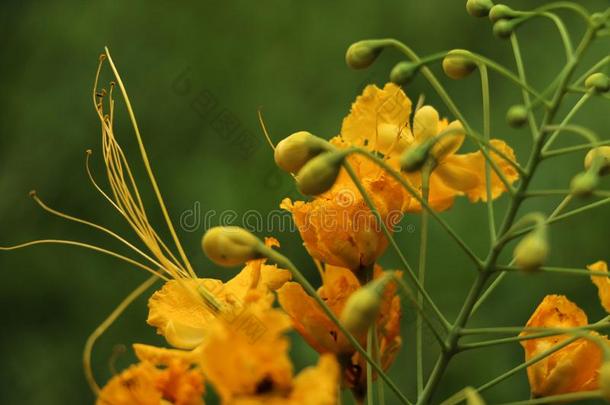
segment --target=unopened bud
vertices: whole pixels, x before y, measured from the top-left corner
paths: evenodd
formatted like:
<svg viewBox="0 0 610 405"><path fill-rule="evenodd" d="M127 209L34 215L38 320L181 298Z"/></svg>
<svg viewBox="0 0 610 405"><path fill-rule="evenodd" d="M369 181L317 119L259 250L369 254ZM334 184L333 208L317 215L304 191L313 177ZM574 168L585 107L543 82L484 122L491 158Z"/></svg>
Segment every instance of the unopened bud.
<svg viewBox="0 0 610 405"><path fill-rule="evenodd" d="M610 91L610 78L606 74L602 73L595 73L588 76L585 81L585 87L590 90L592 90L597 93L605 93Z"/></svg>
<svg viewBox="0 0 610 405"><path fill-rule="evenodd" d="M602 398L609 402L610 402L610 361L605 361L600 368L599 373L599 386L601 393Z"/></svg>
<svg viewBox="0 0 610 405"><path fill-rule="evenodd" d="M332 188L339 174L346 155L345 151L338 151L336 152L325 152L315 157L305 164L301 170L297 174L296 179L299 190L303 194L312 196L321 194Z"/></svg>
<svg viewBox="0 0 610 405"><path fill-rule="evenodd" d="M364 40L352 44L347 50L345 58L348 66L353 69L364 69L373 64L385 46L385 42L380 40Z"/></svg>
<svg viewBox="0 0 610 405"><path fill-rule="evenodd" d="M544 228L540 228L534 230L524 237L521 240L514 249L514 259L517 267L525 271L537 271L546 261L550 249Z"/></svg>
<svg viewBox="0 0 610 405"><path fill-rule="evenodd" d="M369 283L357 290L349 297L341 314L341 320L346 329L353 334L360 334L366 332L370 326L374 323L378 315L381 305L383 291L389 278L383 277Z"/></svg>
<svg viewBox="0 0 610 405"><path fill-rule="evenodd" d="M502 39L506 39L510 37L514 30L514 24L510 21L505 19L501 19L494 23L493 28L493 34Z"/></svg>
<svg viewBox="0 0 610 405"><path fill-rule="evenodd" d="M601 146L592 149L588 152L585 158L584 166L587 171L592 170L596 170L599 175L602 176L610 174L610 146Z"/></svg>
<svg viewBox="0 0 610 405"><path fill-rule="evenodd" d="M528 116L528 112L527 108L523 105L515 105L510 107L506 115L506 119L509 125L514 128L519 128L523 126L527 122Z"/></svg>
<svg viewBox="0 0 610 405"><path fill-rule="evenodd" d="M256 259L261 257L259 250L262 242L258 238L248 231L242 228L234 226L219 227L210 228L204 235L202 241L202 248L207 257L217 264L228 267L242 264L250 260Z"/></svg>
<svg viewBox="0 0 610 405"><path fill-rule="evenodd" d="M426 144L419 145L415 146L408 149L400 156L399 161L401 170L408 173L413 172L420 170L428 159L430 147Z"/></svg>
<svg viewBox="0 0 610 405"><path fill-rule="evenodd" d="M477 65L473 60L469 51L458 49L449 52L442 61L442 68L446 75L451 78L457 80L462 79L468 76L476 69Z"/></svg>
<svg viewBox="0 0 610 405"><path fill-rule="evenodd" d="M490 0L468 0L466 4L467 13L474 17L483 17L488 16L490 11L493 6L493 2Z"/></svg>
<svg viewBox="0 0 610 405"><path fill-rule="evenodd" d="M431 148L431 155L438 161L449 155L453 154L459 150L463 143L465 138L465 133L461 122L456 120L450 123L445 130L433 139L434 144Z"/></svg>
<svg viewBox="0 0 610 405"><path fill-rule="evenodd" d="M599 176L595 172L591 171L586 171L578 174L573 178L570 184L570 189L571 193L575 196L581 197L585 197L590 196L597 187L599 182Z"/></svg>
<svg viewBox="0 0 610 405"><path fill-rule="evenodd" d="M493 6L489 12L489 19L494 23L495 23L503 19L509 20L518 16L518 13L514 11L514 10L507 6L502 4L498 4Z"/></svg>
<svg viewBox="0 0 610 405"><path fill-rule="evenodd" d="M276 164L285 171L292 173L297 173L308 161L322 152L330 148L328 142L305 131L300 131L289 136L278 143L275 148L274 157Z"/></svg>
<svg viewBox="0 0 610 405"><path fill-rule="evenodd" d="M485 402L477 390L471 387L467 387L464 389L464 393L467 405L485 405Z"/></svg>
<svg viewBox="0 0 610 405"><path fill-rule="evenodd" d="M420 66L415 63L403 61L395 65L390 74L390 81L394 83L399 85L403 85L409 83L415 76Z"/></svg>

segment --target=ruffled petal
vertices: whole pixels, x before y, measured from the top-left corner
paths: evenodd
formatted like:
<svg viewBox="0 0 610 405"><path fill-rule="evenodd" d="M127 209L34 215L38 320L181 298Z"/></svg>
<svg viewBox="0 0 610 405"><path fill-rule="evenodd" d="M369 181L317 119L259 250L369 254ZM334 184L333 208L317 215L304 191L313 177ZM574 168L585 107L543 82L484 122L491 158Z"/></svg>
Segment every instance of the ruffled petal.
<svg viewBox="0 0 610 405"><path fill-rule="evenodd" d="M591 281L595 284L597 288L600 301L606 312L610 313L610 279L606 276L591 276ZM603 272L608 273L608 267L606 261L599 261L586 267L592 271L599 271Z"/></svg>
<svg viewBox="0 0 610 405"><path fill-rule="evenodd" d="M390 154L400 153L406 145L412 142L412 136L408 128L412 104L401 88L390 82L381 89L374 85L368 85L352 105L350 114L344 119L340 136L352 145L367 147L368 149Z"/></svg>

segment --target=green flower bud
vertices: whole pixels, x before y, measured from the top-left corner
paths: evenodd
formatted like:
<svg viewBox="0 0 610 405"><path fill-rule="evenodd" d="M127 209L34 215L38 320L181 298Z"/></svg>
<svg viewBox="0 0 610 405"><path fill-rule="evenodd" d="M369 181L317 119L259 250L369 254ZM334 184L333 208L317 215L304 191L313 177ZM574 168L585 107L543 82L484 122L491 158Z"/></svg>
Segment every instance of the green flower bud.
<svg viewBox="0 0 610 405"><path fill-rule="evenodd" d="M514 10L507 6L502 4L494 5L489 12L489 18L494 24L500 20L505 19L509 20L518 16L518 13L514 11Z"/></svg>
<svg viewBox="0 0 610 405"><path fill-rule="evenodd" d="M605 361L600 368L599 373L599 387L601 392L601 396L608 402L610 402L610 362Z"/></svg>
<svg viewBox="0 0 610 405"><path fill-rule="evenodd" d="M336 152L326 152L319 155L310 160L297 174L296 179L299 190L303 194L312 196L321 194L329 190L334 184L339 174L346 155L345 151L338 151Z"/></svg>
<svg viewBox="0 0 610 405"><path fill-rule="evenodd" d="M398 85L403 85L408 83L414 78L418 71L420 66L415 63L403 61L395 65L390 74L390 81Z"/></svg>
<svg viewBox="0 0 610 405"><path fill-rule="evenodd" d="M528 119L528 112L527 108L523 105L514 105L508 109L506 117L508 123L511 127L518 128L522 127L526 123Z"/></svg>
<svg viewBox="0 0 610 405"><path fill-rule="evenodd" d="M592 90L597 93L605 93L610 91L610 78L606 74L602 73L594 73L587 77L585 81L585 87L590 90Z"/></svg>
<svg viewBox="0 0 610 405"><path fill-rule="evenodd" d="M545 228L541 226L534 230L524 237L521 240L516 246L514 250L514 259L517 267L525 271L536 271L545 263L550 250Z"/></svg>
<svg viewBox="0 0 610 405"><path fill-rule="evenodd" d="M260 258L259 248L262 243L258 238L248 231L242 228L234 226L222 226L210 228L204 235L202 239L202 248L207 257L217 264L228 267L242 264L250 260Z"/></svg>
<svg viewBox="0 0 610 405"><path fill-rule="evenodd" d="M467 387L464 389L464 393L467 405L485 405L485 402L477 390L471 387Z"/></svg>
<svg viewBox="0 0 610 405"><path fill-rule="evenodd" d="M484 17L488 16L490 11L493 6L493 2L490 0L467 0L466 7L468 14L474 17Z"/></svg>
<svg viewBox="0 0 610 405"><path fill-rule="evenodd" d="M345 58L348 66L353 69L364 69L373 64L385 46L385 42L378 40L364 40L352 44L347 50Z"/></svg>
<svg viewBox="0 0 610 405"><path fill-rule="evenodd" d="M286 172L296 173L311 159L326 150L331 148L328 142L305 131L300 131L289 136L278 143L274 152L274 159L277 165Z"/></svg>
<svg viewBox="0 0 610 405"><path fill-rule="evenodd" d="M414 172L420 170L428 159L430 147L427 143L415 146L408 149L400 156L399 160L400 166L402 171L409 172Z"/></svg>
<svg viewBox="0 0 610 405"><path fill-rule="evenodd" d="M469 55L473 55L469 51L458 49L449 52L442 61L442 68L446 75L451 78L457 80L462 79L468 76L476 69L477 65Z"/></svg>
<svg viewBox="0 0 610 405"><path fill-rule="evenodd" d="M501 19L494 23L493 28L493 34L502 39L506 39L510 37L514 30L514 24L510 21L506 19Z"/></svg>
<svg viewBox="0 0 610 405"><path fill-rule="evenodd" d="M342 312L340 318L343 324L350 333L355 334L360 334L366 332L370 326L374 323L378 316L382 301L382 295L386 285L391 278L384 276L373 281L367 284L353 293L348 299Z"/></svg>
<svg viewBox="0 0 610 405"><path fill-rule="evenodd" d="M592 149L588 152L585 158L584 162L584 166L587 171L596 170L601 177L610 173L610 146L601 146Z"/></svg>
<svg viewBox="0 0 610 405"><path fill-rule="evenodd" d="M587 171L578 174L573 178L570 184L570 189L571 193L575 196L582 197L586 197L591 195L598 185L599 181L599 176L595 173L591 171Z"/></svg>

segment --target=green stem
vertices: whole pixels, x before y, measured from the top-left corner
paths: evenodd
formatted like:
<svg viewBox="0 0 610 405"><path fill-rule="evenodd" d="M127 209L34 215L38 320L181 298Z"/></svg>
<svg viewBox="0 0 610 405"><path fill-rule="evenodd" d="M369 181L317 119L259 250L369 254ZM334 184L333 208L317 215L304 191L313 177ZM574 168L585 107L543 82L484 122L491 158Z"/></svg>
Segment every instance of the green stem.
<svg viewBox="0 0 610 405"><path fill-rule="evenodd" d="M542 153L544 157L544 155L552 145L560 134L562 130L569 122L572 118L586 102L591 96L591 93L585 93L579 100L568 113L564 119L558 127L559 129L555 130L550 137L542 149Z"/></svg>
<svg viewBox="0 0 610 405"><path fill-rule="evenodd" d="M511 34L511 42L513 50L515 61L520 79L524 82L526 82L526 75L522 57L519 44L516 33ZM522 91L522 96L523 100L528 112L528 121L530 128L532 134L535 134L537 130L537 125L531 105L531 101L529 93L526 91Z"/></svg>
<svg viewBox="0 0 610 405"><path fill-rule="evenodd" d="M546 159L546 158L558 156L570 153L577 152L590 149L597 146L610 145L610 140L602 141L595 144L589 144L577 145L569 147L555 149L547 152L542 157Z"/></svg>
<svg viewBox="0 0 610 405"><path fill-rule="evenodd" d="M594 324L576 328L499 328L497 329L505 330L510 329L514 333L526 332L532 330L542 330L541 332L528 334L521 336L516 336L471 343L462 344L458 347L461 351L476 349L504 344L536 339L567 334L572 334L577 331L584 331L604 329L610 327L610 324L606 323L598 323ZM474 334L475 330L466 330L461 332L463 334ZM489 333L497 333L494 328L489 328Z"/></svg>
<svg viewBox="0 0 610 405"><path fill-rule="evenodd" d="M392 235L392 233L388 228L375 205L360 181L350 164L346 161L344 163L344 167L362 196L365 202L375 217L377 222L381 227L386 237L398 256L409 276L414 283L418 291L425 299L432 308L438 319L446 330L450 327L449 323L419 281L412 268L406 259Z"/></svg>
<svg viewBox="0 0 610 405"><path fill-rule="evenodd" d="M482 262L476 255L443 218L439 216L421 196L418 191L406 181L402 175L387 164L387 162L371 153L369 151L358 148L354 148L354 152L362 155L370 159L385 170L388 174L401 184L403 188L421 204L422 208L428 211L430 215L441 225L471 259L479 269L482 265Z"/></svg>
<svg viewBox="0 0 610 405"><path fill-rule="evenodd" d="M424 289L425 287L425 281L426 265L428 242L428 237L429 217L428 210L423 210L421 218L421 224L419 262L418 280ZM417 381L417 394L419 396L423 389L424 380L423 373L424 362L423 355L423 322L421 313L419 311L416 319L416 359ZM422 199L427 202L429 195L429 183L430 173L433 168L426 164L422 171ZM417 297L418 306L423 307L423 297L419 291Z"/></svg>
<svg viewBox="0 0 610 405"><path fill-rule="evenodd" d="M500 405L530 405L549 404L553 404L576 401L581 400L602 398L600 390L595 391L577 392L559 395L551 396L535 399L513 402L504 403Z"/></svg>
<svg viewBox="0 0 610 405"><path fill-rule="evenodd" d="M260 249L262 254L270 260L290 271L294 280L300 284L305 290L316 302L325 314L337 327L355 349L373 368L377 373L385 382L396 395L403 404L412 405L412 404L401 391L395 383L391 380L378 363L373 360L369 354L358 341L343 325L338 318L321 297L317 293L315 289L290 260L278 252L266 246L261 246Z"/></svg>
<svg viewBox="0 0 610 405"><path fill-rule="evenodd" d="M549 273L554 273L570 275L587 276L601 276L608 277L609 273L601 271L595 271L583 269L543 266L538 269L537 271ZM497 266L497 271L523 272L523 270L515 267L509 266Z"/></svg>
<svg viewBox="0 0 610 405"><path fill-rule="evenodd" d="M367 362L366 367L366 376L367 384L366 388L367 392L367 405L374 405L373 394L373 374L371 364L370 362ZM373 357L373 338L374 328L372 325L367 332L367 352L372 359Z"/></svg>
<svg viewBox="0 0 610 405"><path fill-rule="evenodd" d="M485 65L479 65L479 69L481 82L483 113L483 136L486 141L490 140L491 127L490 116L490 97L488 72ZM496 230L493 197L491 185L491 168L489 162L486 161L485 168L486 194L487 201L486 202L488 218L488 224L491 244L494 245L496 238Z"/></svg>

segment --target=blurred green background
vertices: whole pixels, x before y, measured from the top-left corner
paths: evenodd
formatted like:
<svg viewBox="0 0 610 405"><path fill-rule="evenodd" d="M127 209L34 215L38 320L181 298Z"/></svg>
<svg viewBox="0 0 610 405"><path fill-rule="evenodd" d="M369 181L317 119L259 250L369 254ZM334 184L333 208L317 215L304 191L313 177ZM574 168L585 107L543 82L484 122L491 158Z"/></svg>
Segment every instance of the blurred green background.
<svg viewBox="0 0 610 405"><path fill-rule="evenodd" d="M352 101L366 83L383 84L400 55L388 51L369 71L351 71L344 64L344 51L352 41L373 37L397 37L421 54L466 47L514 68L510 44L493 38L489 22L468 17L462 0L390 1L234 1L230 2L100 1L8 1L0 3L0 31L2 38L0 117L0 244L7 245L39 238L61 238L85 241L123 251L116 243L92 230L46 214L27 197L33 188L51 207L109 226L123 235L133 236L109 205L92 189L84 172L85 149L93 148L93 168L101 181L100 132L90 96L99 52L108 44L128 88L157 178L174 221L187 220L179 235L200 276L230 278L236 269L218 269L203 256L199 246L205 212L232 210L240 216L252 209L267 214L287 195L295 195L290 177L277 170L256 119L256 109L262 106L274 141L302 128L327 137L336 135ZM147 277L143 272L108 257L71 247L39 246L20 251L0 253L0 360L0 402L7 404L72 404L93 402L81 369L81 350L88 335L127 293ZM595 320L603 314L592 285L586 278L510 274L470 325L487 326L522 325L546 293L565 293ZM552 265L579 267L600 259L609 259L610 209L602 208L552 227ZM433 223L428 287L441 309L454 318L475 273L465 257L450 239ZM479 385L522 361L521 347L515 344L457 356L435 398L437 402L465 385ZM521 37L529 79L542 89L564 64L563 53L555 28L546 20L523 28ZM137 342L163 343L146 324L146 299L139 299L96 345L93 357L97 379L103 383L111 376L108 365L115 345ZM492 74L493 135L511 143L522 161L529 151L529 133L507 128L503 112L520 99L520 90ZM444 216L481 255L488 246L484 205L471 205L462 199ZM406 305L403 324L405 345L390 374L411 397L414 391L414 311ZM571 177L581 169L583 153L544 163L534 182L534 188L566 188ZM156 226L166 236L125 115L121 109L116 129L140 180L141 188ZM444 81L466 115L480 128L481 120L478 78L474 76L461 82ZM594 98L574 120L607 136L610 104ZM528 398L528 383L523 372L485 393L490 402ZM276 233L284 251L319 283L297 233ZM420 77L405 89L414 100L422 94L445 115L447 111ZM292 353L297 369L316 361L314 353L295 335ZM417 260L418 232L404 232L398 237L412 263ZM523 209L549 212L559 202L557 198L531 200ZM609 40L594 45L585 62L590 65L609 52ZM607 7L607 0L580 1L592 10ZM123 368L133 359L129 352L116 358L116 368ZM570 15L566 16L573 33L582 34L582 25ZM398 263L390 251L382 261L388 268ZM407 216L404 223L419 228L418 216ZM431 364L436 351L429 335L428 359ZM514 7L545 2L513 1ZM507 206L505 197L497 205L499 211Z"/></svg>

